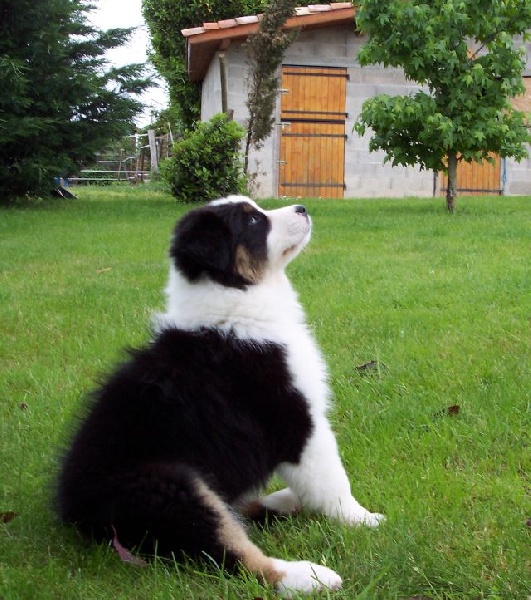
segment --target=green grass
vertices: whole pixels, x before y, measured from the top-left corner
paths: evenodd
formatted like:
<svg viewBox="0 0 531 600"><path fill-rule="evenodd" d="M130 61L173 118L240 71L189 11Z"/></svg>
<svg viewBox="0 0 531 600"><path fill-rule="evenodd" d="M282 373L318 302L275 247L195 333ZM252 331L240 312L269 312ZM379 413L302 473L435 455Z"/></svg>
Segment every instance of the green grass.
<svg viewBox="0 0 531 600"><path fill-rule="evenodd" d="M459 198L457 216L446 215L442 199L307 201L315 231L311 246L288 268L329 364L336 400L331 415L357 499L369 508L386 513L388 521L378 529L350 528L307 514L263 531L251 527L250 536L270 555L323 562L343 575L344 587L334 599L408 599L416 595L437 599L479 598L526 599L531 595L530 535L531 409L531 198ZM159 561L143 569L122 563L111 550L82 542L76 533L57 524L49 508L49 491L62 441L82 396L121 355L123 346L140 344L148 338L150 313L163 307L167 245L173 222L185 210L159 191L116 189L79 189L80 199L0 210L0 511L16 511L17 517L0 528L0 599L233 599L274 598L249 575L237 578L189 563L185 566ZM379 360L380 370L362 376L355 367L370 360ZM458 404L460 414L449 416L445 410Z"/></svg>

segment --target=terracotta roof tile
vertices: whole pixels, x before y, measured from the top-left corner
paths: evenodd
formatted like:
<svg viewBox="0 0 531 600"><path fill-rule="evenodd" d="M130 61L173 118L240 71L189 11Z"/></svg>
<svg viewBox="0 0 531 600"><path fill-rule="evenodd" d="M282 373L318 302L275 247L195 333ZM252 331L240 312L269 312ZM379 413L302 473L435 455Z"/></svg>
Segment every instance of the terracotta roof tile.
<svg viewBox="0 0 531 600"><path fill-rule="evenodd" d="M236 21L238 25L244 25L249 24L256 23L260 20L259 19L257 15L253 15L251 16L238 17L237 16Z"/></svg>
<svg viewBox="0 0 531 600"><path fill-rule="evenodd" d="M182 35L186 37L197 35L205 32L205 28L203 27L196 27L194 28L190 28L181 30Z"/></svg>
<svg viewBox="0 0 531 600"><path fill-rule="evenodd" d="M236 19L224 19L226 20L222 20L218 21L218 26L219 24L220 29L226 29L230 28L235 27L238 25Z"/></svg>

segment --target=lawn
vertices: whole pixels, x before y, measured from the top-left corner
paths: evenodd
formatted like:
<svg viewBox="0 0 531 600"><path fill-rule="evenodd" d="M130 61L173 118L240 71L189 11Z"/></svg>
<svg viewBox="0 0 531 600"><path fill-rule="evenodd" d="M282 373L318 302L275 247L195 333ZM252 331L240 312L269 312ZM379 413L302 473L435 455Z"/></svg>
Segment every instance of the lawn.
<svg viewBox="0 0 531 600"><path fill-rule="evenodd" d="M531 446L531 198L459 198L457 215L445 214L443 199L306 201L314 222L314 239L306 251L288 269L329 365L335 400L331 415L356 498L371 510L385 513L388 521L378 529L349 528L306 513L263 531L251 526L250 535L270 555L325 563L343 576L344 589L329 596L338 599L528 599L531 595ZM148 340L150 314L163 306L168 238L175 219L186 210L163 193L144 189L79 189L79 199L0 210L0 515L0 577L0 599L35 599L271 599L276 596L247 575L232 578L208 566L157 561L142 569L122 562L112 549L88 544L56 522L50 509L50 490L60 450L83 395L122 355L122 348ZM356 369L374 360L373 368Z"/></svg>

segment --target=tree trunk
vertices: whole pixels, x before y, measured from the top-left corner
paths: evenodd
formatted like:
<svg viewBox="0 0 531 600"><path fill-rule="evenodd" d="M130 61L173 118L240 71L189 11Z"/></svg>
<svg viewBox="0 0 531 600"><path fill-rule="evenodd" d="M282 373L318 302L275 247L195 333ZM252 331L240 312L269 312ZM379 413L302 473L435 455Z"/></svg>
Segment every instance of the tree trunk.
<svg viewBox="0 0 531 600"><path fill-rule="evenodd" d="M243 171L246 176L250 175L248 172L249 166L249 158L250 150L252 142L251 138L252 134L250 127L248 123L248 127L245 145L244 156L244 160Z"/></svg>
<svg viewBox="0 0 531 600"><path fill-rule="evenodd" d="M457 153L452 151L448 153L448 181L446 199L446 206L449 213L453 213L455 210L455 203L457 183L457 163L458 165Z"/></svg>

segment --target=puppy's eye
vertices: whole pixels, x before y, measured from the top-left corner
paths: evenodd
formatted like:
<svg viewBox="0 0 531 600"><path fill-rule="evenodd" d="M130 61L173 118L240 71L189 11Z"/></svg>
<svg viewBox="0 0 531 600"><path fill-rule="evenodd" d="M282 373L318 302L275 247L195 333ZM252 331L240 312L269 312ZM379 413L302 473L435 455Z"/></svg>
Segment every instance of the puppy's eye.
<svg viewBox="0 0 531 600"><path fill-rule="evenodd" d="M249 225L254 225L258 224L260 220L258 216L254 215L250 215L249 220Z"/></svg>

